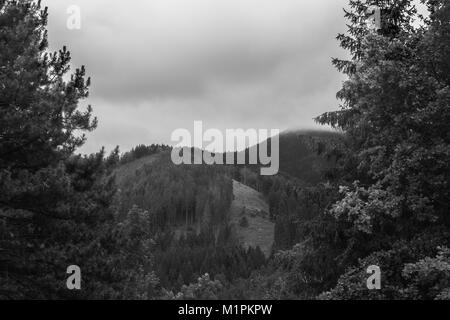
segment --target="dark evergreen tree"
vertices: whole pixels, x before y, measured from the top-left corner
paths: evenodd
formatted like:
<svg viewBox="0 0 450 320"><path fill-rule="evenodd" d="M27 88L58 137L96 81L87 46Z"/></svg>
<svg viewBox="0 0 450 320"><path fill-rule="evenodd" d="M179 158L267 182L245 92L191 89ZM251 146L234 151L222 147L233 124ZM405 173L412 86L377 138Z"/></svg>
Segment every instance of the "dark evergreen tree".
<svg viewBox="0 0 450 320"><path fill-rule="evenodd" d="M88 96L90 80L85 78L85 67L78 68L71 76L67 77L70 67L70 53L66 48L54 53L47 53L47 9L42 9L39 2L26 0L22 1L2 0L0 4L0 228L0 297L12 299L65 298L101 298L138 297L133 293L118 291L120 285L126 286L145 273L134 266L121 269L116 265L126 258L115 245L122 239L113 235L127 236L126 232L118 232L114 213L110 205L115 189L113 180L105 178L110 166L104 159L104 151L85 157L72 155L74 151L86 141L83 133L94 129L96 125L90 105L83 111L79 106L79 102ZM66 288L67 268L71 265L79 265L82 273L82 291L70 291Z"/></svg>
<svg viewBox="0 0 450 320"><path fill-rule="evenodd" d="M434 273L432 266L425 266L422 262L434 259L445 265L447 257L440 248L448 246L450 194L450 138L449 134L450 98L448 71L448 56L450 45L450 4L446 1L423 1L430 8L430 16L416 29L411 22L414 17L415 10L410 1L390 1L381 3L383 18L388 21L379 32L372 31L360 24L361 12L374 1L350 1L353 11L347 15L350 19L350 36L340 37L342 47L350 50L353 55L349 76L338 96L344 102L341 111L324 114L318 118L319 123L328 124L343 130L358 173L353 184L341 187L342 200L333 205L330 212L339 224L340 233L347 242L347 247L341 257L349 263L357 263L357 259L368 257L343 277L330 297L341 298L349 297L345 292L358 297L368 298L370 294L364 292L362 283L357 282L368 263L395 268L395 276L385 278L385 286L395 287L394 291L411 290L402 288L406 279L410 277L408 263L416 262L422 278L416 273L416 280L427 284L416 297L445 295L445 285L449 280L448 273L438 280L427 279L428 275ZM370 295L379 298L395 298L395 294L387 289ZM344 64L337 63L338 68L345 71ZM433 293L429 291L432 286L440 289Z"/></svg>

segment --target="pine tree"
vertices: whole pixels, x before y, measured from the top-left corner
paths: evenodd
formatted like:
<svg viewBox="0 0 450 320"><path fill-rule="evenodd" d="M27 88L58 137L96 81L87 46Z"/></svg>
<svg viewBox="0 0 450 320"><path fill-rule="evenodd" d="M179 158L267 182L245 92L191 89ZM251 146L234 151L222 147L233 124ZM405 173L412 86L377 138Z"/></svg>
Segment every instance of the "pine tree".
<svg viewBox="0 0 450 320"><path fill-rule="evenodd" d="M381 28L375 31L382 35L394 38L402 31L407 30L411 30L411 17L417 10L411 5L412 0L350 0L350 11L344 10L344 17L350 22L347 25L348 29L346 34L342 33L337 36L337 40L339 41L342 48L348 50L351 55L352 60L343 60L334 58L333 63L338 70L349 75L355 72L356 64L361 58L363 53L362 47L364 39L371 31L367 23L369 9L374 6L378 7L381 11Z"/></svg>
<svg viewBox="0 0 450 320"><path fill-rule="evenodd" d="M66 48L54 53L47 53L47 8L43 9L39 2L27 0L22 1L2 0L0 4L0 228L0 298L13 299L68 298L111 298L124 297L128 294L117 290L113 284L129 285L139 275L146 275L139 267L117 268L126 258L116 246L127 234L118 230L111 204L115 191L115 185L106 175L117 154L110 157L111 161L105 162L103 150L91 156L74 156L74 151L86 141L83 133L93 130L97 125L90 106L83 111L78 104L89 95L90 78L85 79L85 68L81 67L66 79L70 68L70 53ZM71 265L79 265L82 273L82 291L69 291L66 287L66 268Z"/></svg>

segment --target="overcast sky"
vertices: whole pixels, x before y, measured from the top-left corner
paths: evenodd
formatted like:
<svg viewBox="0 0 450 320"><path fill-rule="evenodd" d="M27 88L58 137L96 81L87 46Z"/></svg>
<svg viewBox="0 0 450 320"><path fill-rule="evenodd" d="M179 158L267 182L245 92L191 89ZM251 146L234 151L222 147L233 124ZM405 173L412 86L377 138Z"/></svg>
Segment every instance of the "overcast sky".
<svg viewBox="0 0 450 320"><path fill-rule="evenodd" d="M178 128L193 129L193 120L203 120L205 128L262 128L273 129L312 128L316 127L312 118L324 112L338 108L335 96L344 78L331 66L331 57L344 57L346 53L339 48L335 36L346 29L342 10L348 0L76 0L45 0L44 4L49 6L49 37L51 49L59 49L65 44L71 52L74 66L86 65L88 75L92 76L91 98L82 104L91 103L99 120L98 130L88 135L88 143L82 148L81 152L94 152L104 145L109 151L118 144L123 152L138 144L169 143L172 131ZM81 30L70 30L66 27L68 7L74 4L81 8Z"/></svg>

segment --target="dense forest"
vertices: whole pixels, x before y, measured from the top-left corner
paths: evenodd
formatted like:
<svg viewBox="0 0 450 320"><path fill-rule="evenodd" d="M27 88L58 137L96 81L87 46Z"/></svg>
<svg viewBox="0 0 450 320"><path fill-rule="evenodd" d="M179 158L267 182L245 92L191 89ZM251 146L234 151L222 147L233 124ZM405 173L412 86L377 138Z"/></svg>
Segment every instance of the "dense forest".
<svg viewBox="0 0 450 320"><path fill-rule="evenodd" d="M332 64L347 77L336 97L342 102L338 110L317 116L316 122L334 128L333 132L291 132L280 135L280 173L276 176L260 176L257 166L175 165L170 160L171 147L163 145L140 145L122 154L117 147L110 155L103 150L91 155L78 155L77 150L86 140L85 133L95 130L97 123L90 106L83 108L82 103L88 96L91 83L84 66L71 71L71 53L65 48L49 53L47 27L48 11L37 1L0 0L0 299L416 299L450 299L450 2L443 0L422 0L430 14L420 16L410 0L352 0L344 14L348 21L348 32L337 36L341 46L349 52L349 60L333 59ZM233 197L233 179L261 192L269 206L270 218L275 224L275 238L270 256L266 257L258 247L244 247L235 237L229 224L229 212ZM66 267L74 264L82 267L84 290L72 291L66 289ZM381 290L366 290L367 266L380 266L383 283ZM366 22L366 11L374 3L382 8L380 29L374 31Z"/></svg>

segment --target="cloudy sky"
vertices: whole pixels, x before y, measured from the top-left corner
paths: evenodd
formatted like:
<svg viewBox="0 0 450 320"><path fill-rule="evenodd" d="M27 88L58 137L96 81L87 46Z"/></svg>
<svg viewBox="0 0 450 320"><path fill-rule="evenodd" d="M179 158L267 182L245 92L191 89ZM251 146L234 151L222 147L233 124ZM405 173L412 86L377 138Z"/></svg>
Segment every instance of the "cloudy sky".
<svg viewBox="0 0 450 320"><path fill-rule="evenodd" d="M72 54L74 66L85 65L92 79L91 98L83 104L91 103L99 120L99 128L88 136L88 143L82 148L81 152L94 152L104 145L109 151L118 144L123 152L138 144L169 143L171 134L177 128L193 129L193 120L202 120L206 128L260 128L275 129L312 128L316 127L312 118L324 112L338 108L335 96L344 78L330 64L331 57L344 57L346 53L339 48L334 36L345 29L342 10L348 0L76 0L47 0L43 3L49 6L49 39L52 50L66 45ZM81 8L81 30L71 30L66 27L68 17L67 8L75 4Z"/></svg>

